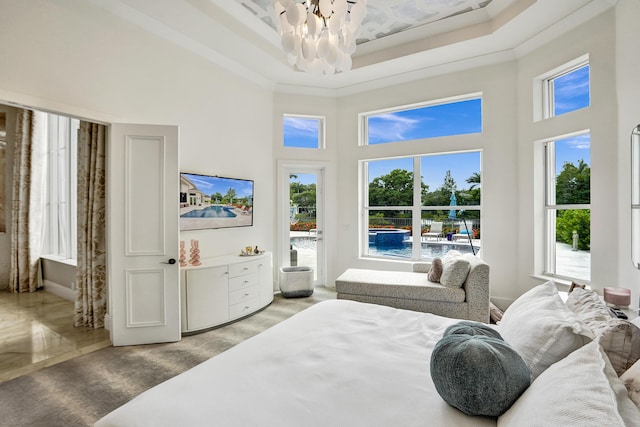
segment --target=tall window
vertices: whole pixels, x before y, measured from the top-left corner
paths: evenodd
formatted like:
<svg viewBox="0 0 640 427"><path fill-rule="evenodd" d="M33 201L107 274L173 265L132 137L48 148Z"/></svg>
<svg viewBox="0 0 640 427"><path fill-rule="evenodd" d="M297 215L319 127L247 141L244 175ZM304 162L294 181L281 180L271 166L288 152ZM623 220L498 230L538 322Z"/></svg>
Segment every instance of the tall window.
<svg viewBox="0 0 640 427"><path fill-rule="evenodd" d="M545 143L545 242L546 251L545 274L571 279L590 280L590 133L583 133L577 135L551 141Z"/></svg>
<svg viewBox="0 0 640 427"><path fill-rule="evenodd" d="M322 149L325 145L324 137L325 131L324 118L320 117L292 115L285 115L283 119L283 135L285 147Z"/></svg>
<svg viewBox="0 0 640 427"><path fill-rule="evenodd" d="M364 177L363 184L364 199L362 228L364 256L400 259L431 259L445 255L451 249L477 253L481 245L480 221L481 215L481 166L480 151L458 153L425 155L364 161L363 166Z"/></svg>
<svg viewBox="0 0 640 427"><path fill-rule="evenodd" d="M42 253L52 255L65 259L76 259L77 249L76 234L77 224L76 220L77 152L77 133L79 126L78 120L52 114L48 114L48 177L45 239Z"/></svg>
<svg viewBox="0 0 640 427"><path fill-rule="evenodd" d="M446 136L474 133L480 133L482 129L482 99L477 95L471 95L461 98L434 101L411 106L366 113L360 115L362 131L362 145L370 145Z"/></svg>

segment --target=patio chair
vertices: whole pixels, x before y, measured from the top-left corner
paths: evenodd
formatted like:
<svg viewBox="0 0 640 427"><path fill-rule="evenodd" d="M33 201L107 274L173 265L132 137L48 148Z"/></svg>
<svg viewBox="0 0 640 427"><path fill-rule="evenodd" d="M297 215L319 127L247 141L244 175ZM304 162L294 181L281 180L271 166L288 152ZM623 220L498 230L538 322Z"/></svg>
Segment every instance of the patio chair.
<svg viewBox="0 0 640 427"><path fill-rule="evenodd" d="M422 235L422 239L427 239L431 237L435 238L439 241L440 239L444 237L442 229L443 227L443 222L432 222L432 223L428 232L424 232Z"/></svg>

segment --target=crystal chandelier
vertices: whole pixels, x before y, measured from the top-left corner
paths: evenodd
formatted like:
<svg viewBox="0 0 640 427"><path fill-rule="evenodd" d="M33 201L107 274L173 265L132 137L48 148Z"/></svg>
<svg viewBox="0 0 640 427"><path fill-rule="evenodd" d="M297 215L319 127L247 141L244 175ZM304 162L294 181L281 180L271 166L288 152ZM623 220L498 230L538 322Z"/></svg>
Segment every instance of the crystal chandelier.
<svg viewBox="0 0 640 427"><path fill-rule="evenodd" d="M289 63L299 69L316 75L325 74L329 75L350 70L352 65L351 55L356 50L356 40L361 30L360 26L366 14L366 0L306 0L302 1L294 0L274 0L274 6L276 18L276 25L281 38L282 47L288 58Z"/></svg>

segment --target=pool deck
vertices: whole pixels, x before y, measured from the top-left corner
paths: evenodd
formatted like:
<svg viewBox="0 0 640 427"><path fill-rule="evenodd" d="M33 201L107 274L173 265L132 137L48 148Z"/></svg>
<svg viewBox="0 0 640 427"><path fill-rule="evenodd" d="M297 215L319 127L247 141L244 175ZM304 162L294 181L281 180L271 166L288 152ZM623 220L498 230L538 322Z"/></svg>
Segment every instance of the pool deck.
<svg viewBox="0 0 640 427"><path fill-rule="evenodd" d="M587 279L590 275L591 256L589 251L573 251L570 245L560 243L556 243L556 257L559 268L557 273L563 276ZM315 267L315 250L311 249L298 249L298 265L303 265ZM449 241L445 238L438 241L434 239L422 240L422 244L444 245L445 244L462 247L470 245L468 240L458 239L454 241ZM290 237L297 237L316 238L315 232L290 231ZM481 247L481 239L472 239L473 246L477 248Z"/></svg>

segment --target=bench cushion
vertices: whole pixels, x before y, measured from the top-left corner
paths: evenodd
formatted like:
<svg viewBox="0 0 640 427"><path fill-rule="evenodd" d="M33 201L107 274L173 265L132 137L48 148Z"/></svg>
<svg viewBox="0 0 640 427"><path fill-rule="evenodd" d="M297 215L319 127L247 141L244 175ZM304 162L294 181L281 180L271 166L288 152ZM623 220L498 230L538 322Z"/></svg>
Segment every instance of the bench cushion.
<svg viewBox="0 0 640 427"><path fill-rule="evenodd" d="M381 271L362 269L348 269L336 279L336 289L338 293L409 299L448 302L465 302L465 291L461 288L447 288L438 283L430 282L426 273Z"/></svg>

